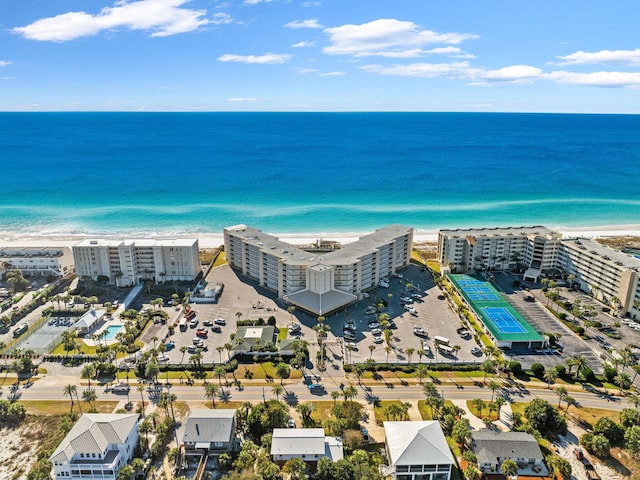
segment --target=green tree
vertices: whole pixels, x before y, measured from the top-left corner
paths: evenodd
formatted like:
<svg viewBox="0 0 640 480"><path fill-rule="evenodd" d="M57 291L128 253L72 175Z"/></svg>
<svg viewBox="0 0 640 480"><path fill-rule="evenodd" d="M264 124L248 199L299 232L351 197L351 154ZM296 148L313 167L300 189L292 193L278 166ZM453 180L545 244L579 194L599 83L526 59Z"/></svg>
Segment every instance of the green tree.
<svg viewBox="0 0 640 480"><path fill-rule="evenodd" d="M283 385L283 381L284 379L289 377L290 373L290 368L286 363L282 362L281 362L277 364L275 372L277 377L281 379L281 385Z"/></svg>
<svg viewBox="0 0 640 480"><path fill-rule="evenodd" d="M452 430L452 437L458 444L463 445L471 438L471 431L469 423L467 419L459 419L454 422Z"/></svg>
<svg viewBox="0 0 640 480"><path fill-rule="evenodd" d="M500 384L497 382L493 380L492 380L488 382L488 387L492 392L492 394L490 402L493 402L494 400L495 391L500 388Z"/></svg>
<svg viewBox="0 0 640 480"><path fill-rule="evenodd" d="M305 472L307 467L305 462L299 458L295 458L290 460L285 463L282 469L284 472L289 474L291 480L301 480L306 478Z"/></svg>
<svg viewBox="0 0 640 480"><path fill-rule="evenodd" d="M516 461L509 459L507 459L502 462L500 469L501 471L507 478L516 476L518 472L518 467Z"/></svg>
<svg viewBox="0 0 640 480"><path fill-rule="evenodd" d="M221 387L214 383L209 382L205 382L203 386L205 393L205 397L210 399L212 404L212 408L216 408L215 398L220 391Z"/></svg>
<svg viewBox="0 0 640 480"><path fill-rule="evenodd" d="M483 409L486 405L485 401L479 398L471 399L471 403L477 411L479 416L477 417L482 418L482 411Z"/></svg>
<svg viewBox="0 0 640 480"><path fill-rule="evenodd" d="M94 364L93 363L89 363L84 365L81 371L81 378L86 379L88 379L88 388L91 389L91 378L93 378L96 374L96 369Z"/></svg>
<svg viewBox="0 0 640 480"><path fill-rule="evenodd" d="M571 477L572 469L570 462L556 455L548 455L545 459L547 465L550 471L556 475L559 475L563 478L567 479Z"/></svg>
<svg viewBox="0 0 640 480"><path fill-rule="evenodd" d="M276 396L276 400L279 400L279 396L283 394L284 392L284 388L282 385L275 384L272 388L272 393Z"/></svg>
<svg viewBox="0 0 640 480"><path fill-rule="evenodd" d="M586 433L580 437L580 443L588 452L601 458L609 457L610 451L610 443L608 439L604 436L599 434Z"/></svg>
<svg viewBox="0 0 640 480"><path fill-rule="evenodd" d="M67 384L63 389L63 393L65 397L69 397L71 401L70 412L73 412L74 400L73 398L74 394L77 394L77 389L76 385L71 384Z"/></svg>
<svg viewBox="0 0 640 480"><path fill-rule="evenodd" d="M624 435L625 447L634 455L640 455L640 425L634 425L627 429L626 430Z"/></svg>
<svg viewBox="0 0 640 480"><path fill-rule="evenodd" d="M525 416L530 426L542 435L546 437L553 437L559 434L564 434L567 429L566 419L562 418L556 409L546 401L537 397L529 403L525 408Z"/></svg>
<svg viewBox="0 0 640 480"><path fill-rule="evenodd" d="M602 435L608 439L611 443L616 444L622 441L624 437L624 429L618 424L609 417L601 417L594 423L593 430L594 434L598 435Z"/></svg>
<svg viewBox="0 0 640 480"><path fill-rule="evenodd" d="M633 426L640 426L640 410L635 409L625 408L620 414L620 423L625 430L626 430Z"/></svg>

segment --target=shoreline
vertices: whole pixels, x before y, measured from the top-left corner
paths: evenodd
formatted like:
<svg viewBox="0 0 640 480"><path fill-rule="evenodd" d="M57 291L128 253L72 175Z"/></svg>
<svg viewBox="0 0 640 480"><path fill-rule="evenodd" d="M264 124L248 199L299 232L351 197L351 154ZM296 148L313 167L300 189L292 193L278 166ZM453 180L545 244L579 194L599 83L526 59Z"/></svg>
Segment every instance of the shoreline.
<svg viewBox="0 0 640 480"><path fill-rule="evenodd" d="M200 248L215 248L223 245L223 233L203 232L199 233L187 232L182 235L142 235L138 234L124 235L55 234L36 235L32 233L27 233L0 231L0 248L7 247L70 247L86 239L93 238L100 239L175 238L198 238ZM573 238L577 237L586 238L640 236L640 223L631 225L615 225L578 227L548 226L549 229L561 232L564 238ZM360 232L337 232L279 233L265 232L293 245L306 245L314 243L320 240L338 242L344 244L354 242L363 235L374 232L372 230ZM414 233L414 244L429 243L436 243L439 229L428 230L415 228Z"/></svg>

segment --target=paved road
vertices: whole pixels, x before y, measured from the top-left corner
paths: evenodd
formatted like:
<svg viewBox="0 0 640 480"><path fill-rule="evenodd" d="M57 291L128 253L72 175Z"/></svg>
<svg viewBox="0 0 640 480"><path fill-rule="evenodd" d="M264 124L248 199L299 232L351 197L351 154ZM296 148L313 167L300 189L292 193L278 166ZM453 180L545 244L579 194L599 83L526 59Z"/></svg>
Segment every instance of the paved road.
<svg viewBox="0 0 640 480"><path fill-rule="evenodd" d="M358 400L372 402L377 399L382 400L417 400L426 398L420 385L403 386L399 385L386 386L385 385L357 385L359 391ZM15 392L17 398L27 400L54 400L69 401L63 394L63 385L57 378L45 379L38 380L29 387L20 386ZM536 398L542 398L553 404L557 404L558 398L553 389L541 388L525 388L518 384L514 384L509 387L498 390L496 394L515 402L528 402ZM602 408L619 410L630 406L623 398L577 390L572 390L568 393L574 398L579 406ZM448 399L466 400L476 398L491 399L492 393L488 388L470 385L459 385L442 383L437 387L442 396ZM225 388L225 394L220 398L235 402L256 401L272 398L271 386L260 386L248 385L240 390L236 387ZM321 395L311 394L306 386L301 383L286 385L285 400L291 404L312 400L331 400L330 391L340 391L340 386L327 384L327 392ZM179 401L205 401L203 386L171 385L171 392L177 395ZM127 395L105 392L104 386L96 386L97 400L125 400ZM132 401L138 401L140 394L135 386L132 386L130 394ZM6 397L12 393L10 387L4 387L2 396Z"/></svg>

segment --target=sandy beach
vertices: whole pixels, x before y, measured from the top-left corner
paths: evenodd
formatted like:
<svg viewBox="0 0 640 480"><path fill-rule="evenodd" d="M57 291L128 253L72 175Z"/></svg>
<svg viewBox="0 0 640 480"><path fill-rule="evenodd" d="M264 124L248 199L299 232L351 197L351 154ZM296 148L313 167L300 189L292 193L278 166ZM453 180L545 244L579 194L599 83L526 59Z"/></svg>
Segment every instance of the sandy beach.
<svg viewBox="0 0 640 480"><path fill-rule="evenodd" d="M5 247L70 247L87 238L105 238L112 239L135 238L151 238L138 236L130 237L97 235L46 235L38 236L31 234L27 235L14 232L0 232L0 248ZM573 238L577 237L588 238L636 236L640 237L640 224L632 225L615 225L595 227L578 227L548 226L550 229L561 232L564 238ZM306 245L314 243L320 240L340 242L344 244L356 241L360 236L371 232L355 232L285 233L281 234L269 232L264 232L274 235L282 240L295 245ZM197 237L201 248L214 248L223 245L223 234L207 232L198 234L190 233L180 237L185 238ZM414 243L432 243L437 241L438 229L431 230L415 229L414 234ZM152 238L176 238L176 236L163 236L159 235Z"/></svg>

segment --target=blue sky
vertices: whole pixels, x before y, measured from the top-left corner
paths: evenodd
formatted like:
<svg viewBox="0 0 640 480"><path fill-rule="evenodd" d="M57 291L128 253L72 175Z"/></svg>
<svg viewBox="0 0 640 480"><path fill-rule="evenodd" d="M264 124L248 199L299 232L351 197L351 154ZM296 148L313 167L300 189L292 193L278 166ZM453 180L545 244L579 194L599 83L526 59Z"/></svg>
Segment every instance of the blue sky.
<svg viewBox="0 0 640 480"><path fill-rule="evenodd" d="M640 4L637 0L619 0L613 3L590 0L540 0L524 2L509 0L235 0L0 0L0 111L78 110L157 111L467 111L640 113L640 36L637 32Z"/></svg>

